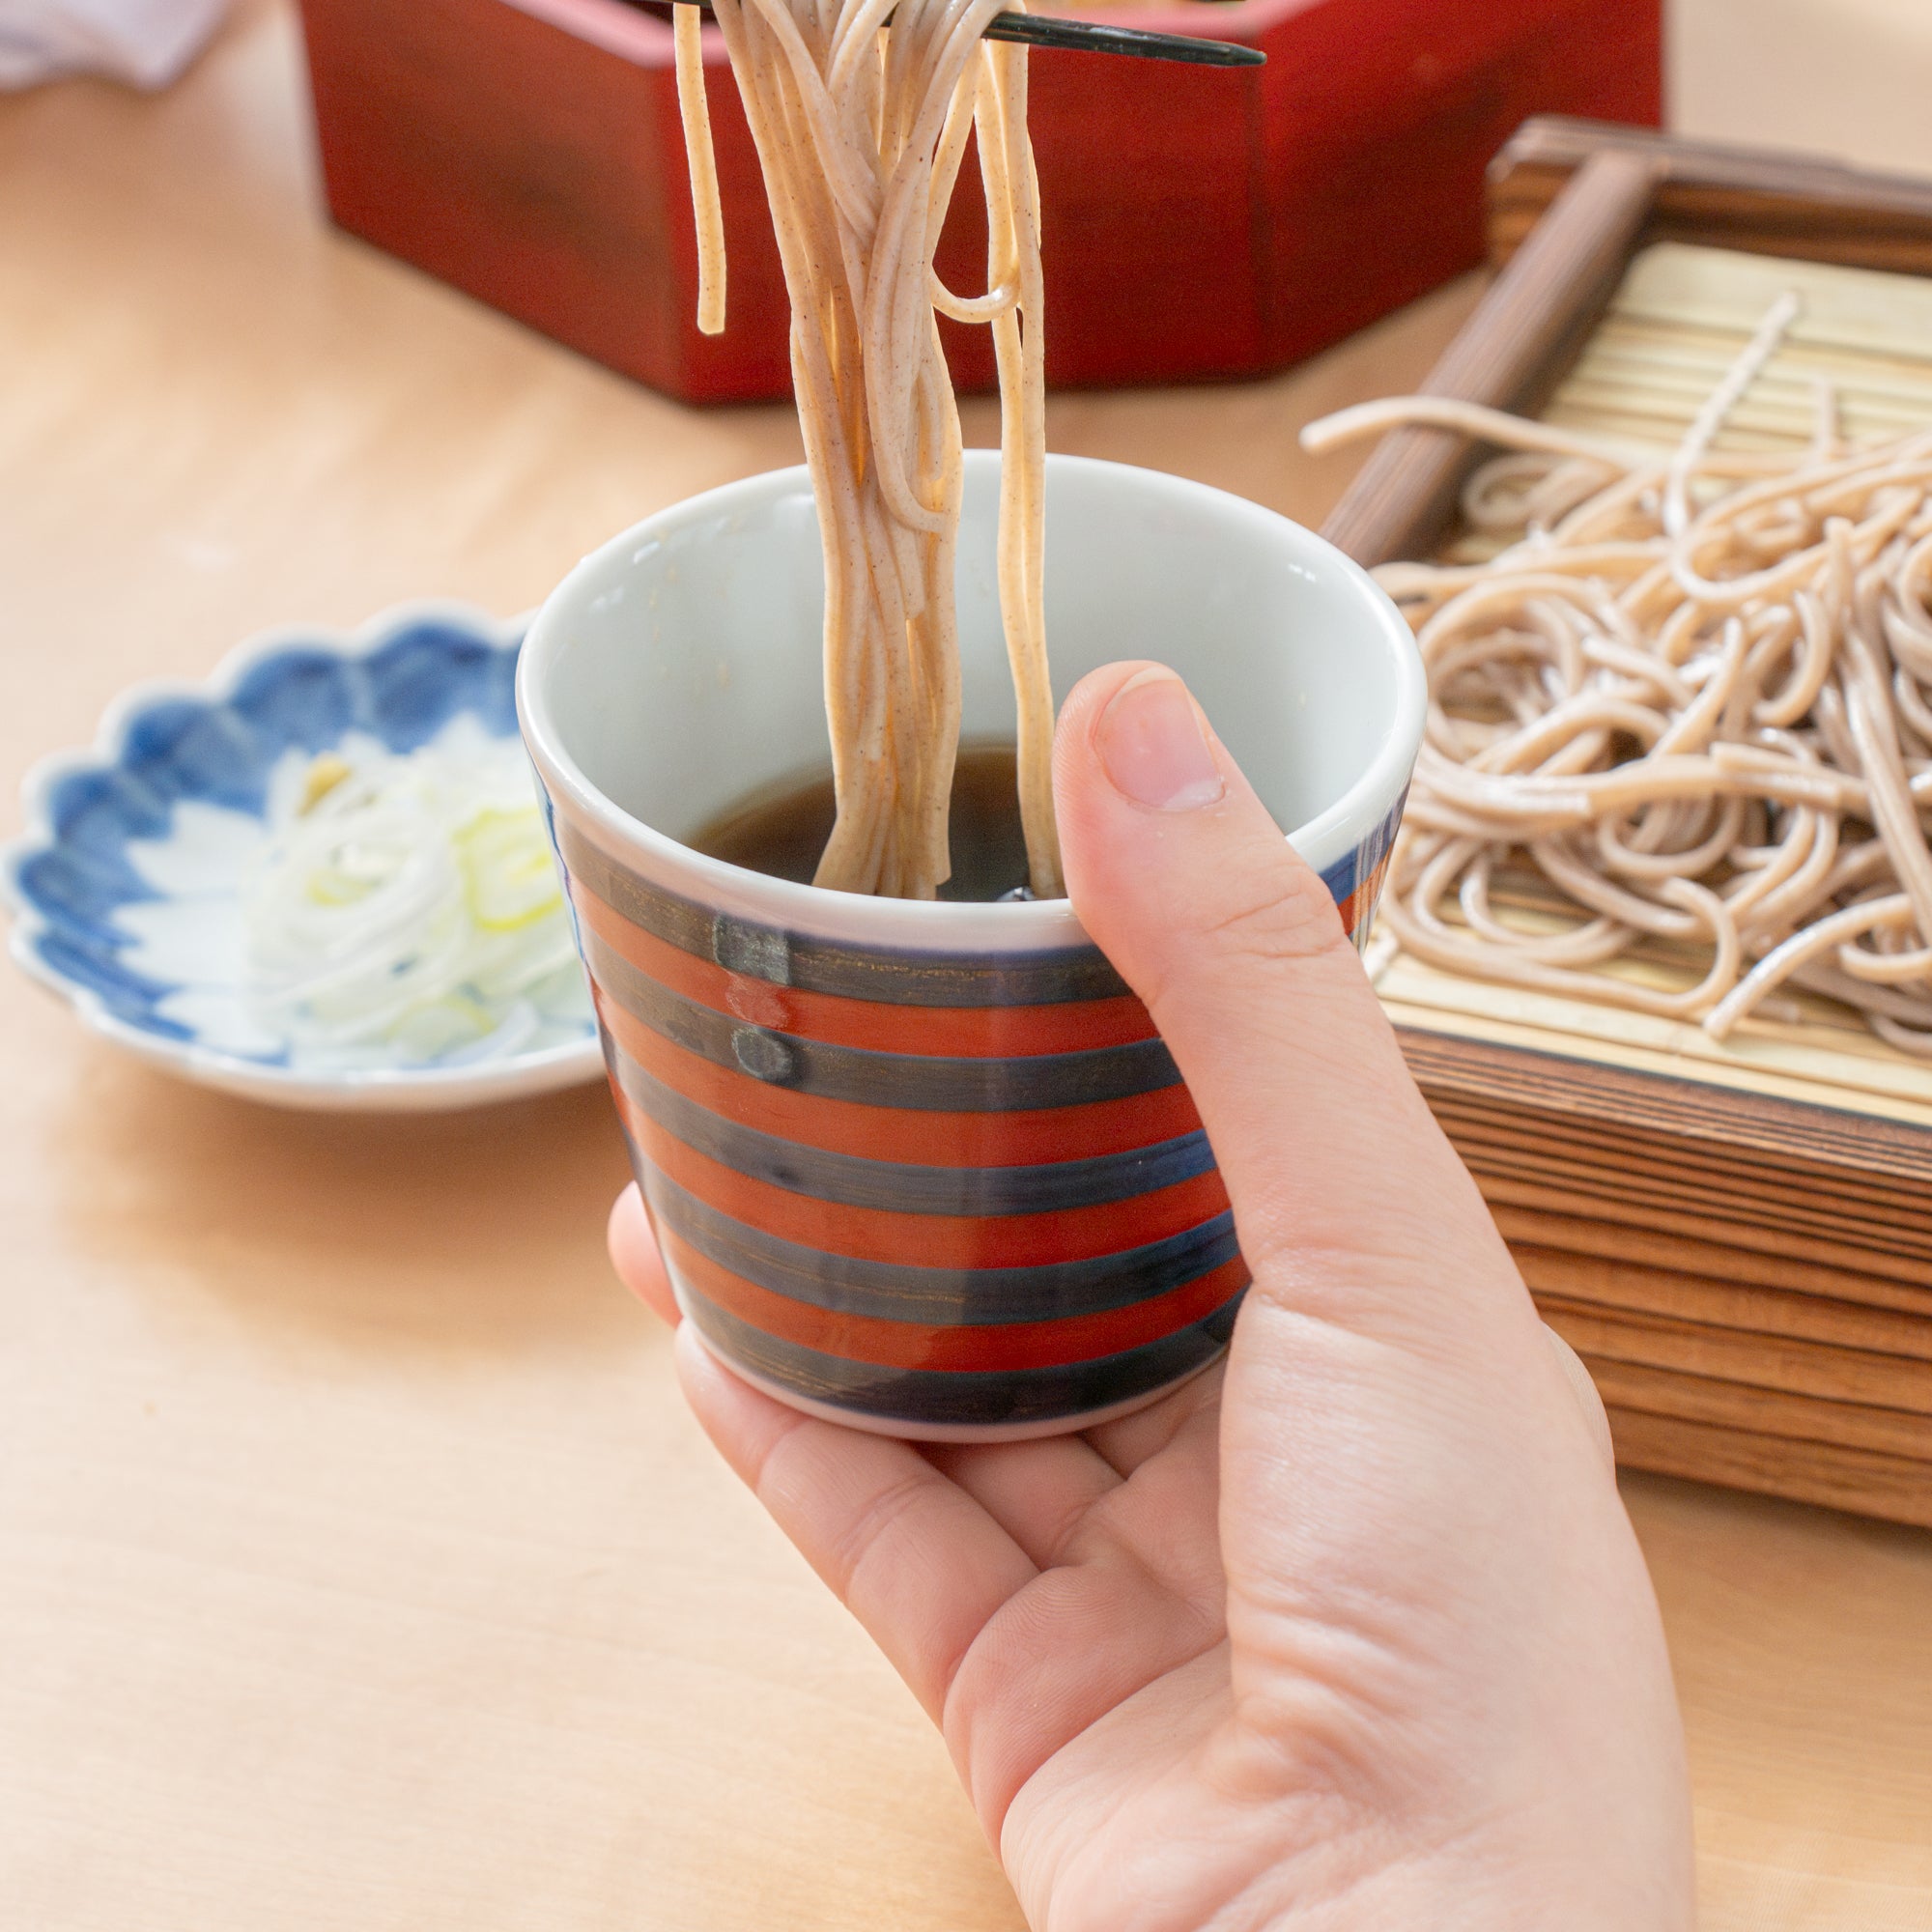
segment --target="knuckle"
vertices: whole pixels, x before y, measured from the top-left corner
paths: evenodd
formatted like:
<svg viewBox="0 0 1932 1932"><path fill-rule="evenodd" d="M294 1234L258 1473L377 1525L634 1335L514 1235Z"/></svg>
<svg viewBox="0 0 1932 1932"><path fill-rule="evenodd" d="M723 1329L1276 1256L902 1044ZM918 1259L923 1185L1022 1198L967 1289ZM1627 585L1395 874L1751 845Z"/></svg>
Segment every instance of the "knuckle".
<svg viewBox="0 0 1932 1932"><path fill-rule="evenodd" d="M901 1477L870 1498L835 1538L827 1556L827 1572L841 1598L849 1596L866 1563L888 1544L888 1540L910 1507L918 1500L928 1480L923 1473Z"/></svg>
<svg viewBox="0 0 1932 1932"><path fill-rule="evenodd" d="M1241 880L1233 886L1227 898L1202 929L1201 936L1222 953L1271 964L1303 962L1348 950L1349 943L1333 899L1321 880L1302 865L1268 869L1267 876Z"/></svg>
<svg viewBox="0 0 1932 1932"><path fill-rule="evenodd" d="M1204 971L1272 972L1322 962L1353 952L1333 900L1321 879L1291 856L1291 863L1248 869L1239 877L1218 883L1194 919L1176 922L1142 992L1157 1020L1163 1006L1201 984Z"/></svg>

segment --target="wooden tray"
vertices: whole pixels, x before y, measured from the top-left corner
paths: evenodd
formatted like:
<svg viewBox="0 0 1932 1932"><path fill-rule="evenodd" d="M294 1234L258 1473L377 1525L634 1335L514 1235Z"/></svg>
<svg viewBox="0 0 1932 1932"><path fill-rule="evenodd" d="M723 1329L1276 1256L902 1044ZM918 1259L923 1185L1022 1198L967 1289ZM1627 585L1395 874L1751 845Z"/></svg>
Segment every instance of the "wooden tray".
<svg viewBox="0 0 1932 1932"><path fill-rule="evenodd" d="M1932 1525L1932 1065L1886 1045L1843 1010L1816 1001L1801 1022L1749 1022L1720 1045L1696 1027L1459 977L1372 943L1369 962L1420 1084L1484 1191L1540 1305L1598 1375L1625 1463ZM1538 120L1521 128L1490 171L1490 231L1496 281L1423 387L1431 391L1670 446L1776 294L1795 285L1805 299L1800 322L1724 432L1732 446L1799 445L1809 433L1810 376L1826 372L1838 387L1853 436L1932 423L1932 183L1571 121ZM1442 552L1461 482L1483 452L1453 433L1406 428L1385 437L1325 526L1325 534L1367 563ZM1664 957L1631 970L1669 975Z"/></svg>

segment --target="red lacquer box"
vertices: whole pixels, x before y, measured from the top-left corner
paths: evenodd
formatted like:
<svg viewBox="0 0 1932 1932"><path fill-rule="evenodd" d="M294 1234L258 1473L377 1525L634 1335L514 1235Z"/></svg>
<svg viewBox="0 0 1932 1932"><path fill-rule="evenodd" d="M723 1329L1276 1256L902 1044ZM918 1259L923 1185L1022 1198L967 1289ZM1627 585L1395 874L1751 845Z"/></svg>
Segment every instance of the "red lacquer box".
<svg viewBox="0 0 1932 1932"><path fill-rule="evenodd" d="M1654 125L1661 109L1661 0L1239 0L1237 5L1134 8L1131 25L1259 43L1269 57L1264 69L1215 70L1060 51L1034 52L1031 121L1043 194L1048 376L1059 385L1101 385L1253 376L1296 360L1483 259L1483 166L1522 119L1546 111ZM706 71L729 252L729 324L722 338L696 329L696 248L667 21L611 0L301 0L329 209L340 225L613 368L693 403L780 397L789 392L785 298L754 153L716 28L706 28ZM941 248L941 271L961 290L983 280L983 221L970 157ZM958 381L971 387L991 382L988 332L945 325Z"/></svg>

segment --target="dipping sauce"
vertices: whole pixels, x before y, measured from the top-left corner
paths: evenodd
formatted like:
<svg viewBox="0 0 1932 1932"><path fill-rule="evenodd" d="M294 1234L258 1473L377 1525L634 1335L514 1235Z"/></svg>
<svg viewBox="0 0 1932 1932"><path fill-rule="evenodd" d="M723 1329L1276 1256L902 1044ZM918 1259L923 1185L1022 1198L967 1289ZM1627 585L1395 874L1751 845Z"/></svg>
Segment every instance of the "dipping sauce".
<svg viewBox="0 0 1932 1932"><path fill-rule="evenodd" d="M938 889L941 900L985 902L998 900L1027 884L1028 863L1016 789L1016 753L1011 743L981 742L960 746L950 798L952 876ZM809 884L835 821L834 779L829 766L808 777L781 780L750 795L685 841L700 853L771 876Z"/></svg>

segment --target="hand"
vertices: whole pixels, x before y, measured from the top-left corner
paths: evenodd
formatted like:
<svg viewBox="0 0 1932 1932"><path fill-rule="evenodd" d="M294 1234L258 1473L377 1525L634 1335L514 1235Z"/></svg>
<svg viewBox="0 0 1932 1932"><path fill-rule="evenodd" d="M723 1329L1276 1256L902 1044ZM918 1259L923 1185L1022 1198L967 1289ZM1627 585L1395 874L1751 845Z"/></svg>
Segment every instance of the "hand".
<svg viewBox="0 0 1932 1932"><path fill-rule="evenodd" d="M681 1332L677 1357L688 1399L719 1448L877 1641L936 1721L1037 1932L1242 1932L1262 1927L1675 1932L1691 1924L1691 1846L1681 1730L1654 1595L1613 1481L1605 1417L1579 1363L1541 1322L1477 1191L1423 1103L1323 887L1294 856L1172 672L1124 664L1088 677L1065 704L1056 744L1059 823L1071 896L1088 929L1149 1006L1188 1082L1217 1152L1253 1278L1226 1364L1139 1414L1080 1435L1015 1445L918 1448L808 1419L749 1389ZM625 1280L670 1320L676 1315L634 1189L612 1214L611 1251Z"/></svg>

